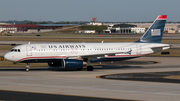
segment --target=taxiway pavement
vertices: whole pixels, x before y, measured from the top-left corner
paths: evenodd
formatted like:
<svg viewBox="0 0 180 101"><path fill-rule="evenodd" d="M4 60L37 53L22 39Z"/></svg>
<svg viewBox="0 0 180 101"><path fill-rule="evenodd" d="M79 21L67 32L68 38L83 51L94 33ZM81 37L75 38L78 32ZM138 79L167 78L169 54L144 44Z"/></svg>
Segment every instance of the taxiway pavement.
<svg viewBox="0 0 180 101"><path fill-rule="evenodd" d="M167 83L140 81L114 80L110 80L97 78L97 76L104 75L112 74L129 73L140 73L157 72L180 71L180 57L142 57L134 59L128 61L156 61L161 63L151 64L119 64L118 62L114 62L114 64L104 65L96 65L94 71L91 72L84 69L82 71L70 70L71 71L65 70L53 70L46 67L32 67L29 72L25 72L25 68L19 67L0 67L0 90L19 91L36 93L51 94L56 94L71 95L76 96L91 97L119 99L139 100L156 101L179 101L180 97L180 85L176 83Z"/></svg>

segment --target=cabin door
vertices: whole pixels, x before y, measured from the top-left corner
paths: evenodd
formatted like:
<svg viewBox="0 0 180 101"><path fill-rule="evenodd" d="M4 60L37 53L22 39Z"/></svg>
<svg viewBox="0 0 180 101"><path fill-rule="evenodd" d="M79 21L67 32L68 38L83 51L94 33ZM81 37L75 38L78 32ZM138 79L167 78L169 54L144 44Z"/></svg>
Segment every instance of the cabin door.
<svg viewBox="0 0 180 101"><path fill-rule="evenodd" d="M26 52L27 56L32 56L32 47L30 46L26 46Z"/></svg>

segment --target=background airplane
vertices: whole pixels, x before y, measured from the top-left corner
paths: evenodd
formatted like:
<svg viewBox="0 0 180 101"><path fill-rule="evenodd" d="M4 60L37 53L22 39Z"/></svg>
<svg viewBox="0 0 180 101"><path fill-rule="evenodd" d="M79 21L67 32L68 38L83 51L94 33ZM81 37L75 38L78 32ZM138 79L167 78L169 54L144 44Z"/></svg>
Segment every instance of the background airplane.
<svg viewBox="0 0 180 101"><path fill-rule="evenodd" d="M86 62L88 66L87 65L87 70L89 71L93 71L93 66L89 63L94 62L107 61L124 60L133 58L137 58L137 57L150 54L171 48L169 44L162 44L161 42L163 34L163 32L167 17L167 15L159 15L143 36L136 42L129 42L107 43L60 43L32 44L28 44L20 45L15 47L9 52L4 55L4 58L7 60L18 63L27 63L26 70L27 71L29 71L30 65L30 63L48 63L49 66L52 66L66 68L76 68L80 70L83 68L83 63Z"/></svg>

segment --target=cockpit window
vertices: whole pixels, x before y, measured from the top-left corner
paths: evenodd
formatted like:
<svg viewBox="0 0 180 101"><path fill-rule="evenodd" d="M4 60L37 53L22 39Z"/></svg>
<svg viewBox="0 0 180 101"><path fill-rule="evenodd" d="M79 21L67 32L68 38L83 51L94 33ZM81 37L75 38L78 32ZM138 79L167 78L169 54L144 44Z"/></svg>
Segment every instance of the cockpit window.
<svg viewBox="0 0 180 101"><path fill-rule="evenodd" d="M15 50L13 49L10 51L13 52Z"/></svg>
<svg viewBox="0 0 180 101"><path fill-rule="evenodd" d="M20 52L20 49L13 49L9 52Z"/></svg>

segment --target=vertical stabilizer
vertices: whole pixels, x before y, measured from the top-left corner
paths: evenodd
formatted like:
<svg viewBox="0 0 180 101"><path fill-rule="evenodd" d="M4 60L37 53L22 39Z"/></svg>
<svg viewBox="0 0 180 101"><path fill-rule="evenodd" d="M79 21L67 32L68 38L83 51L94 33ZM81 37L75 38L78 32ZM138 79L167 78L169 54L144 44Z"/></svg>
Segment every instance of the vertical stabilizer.
<svg viewBox="0 0 180 101"><path fill-rule="evenodd" d="M137 42L148 43L161 43L162 38L165 25L167 17L167 15L159 15L153 23L145 33Z"/></svg>

